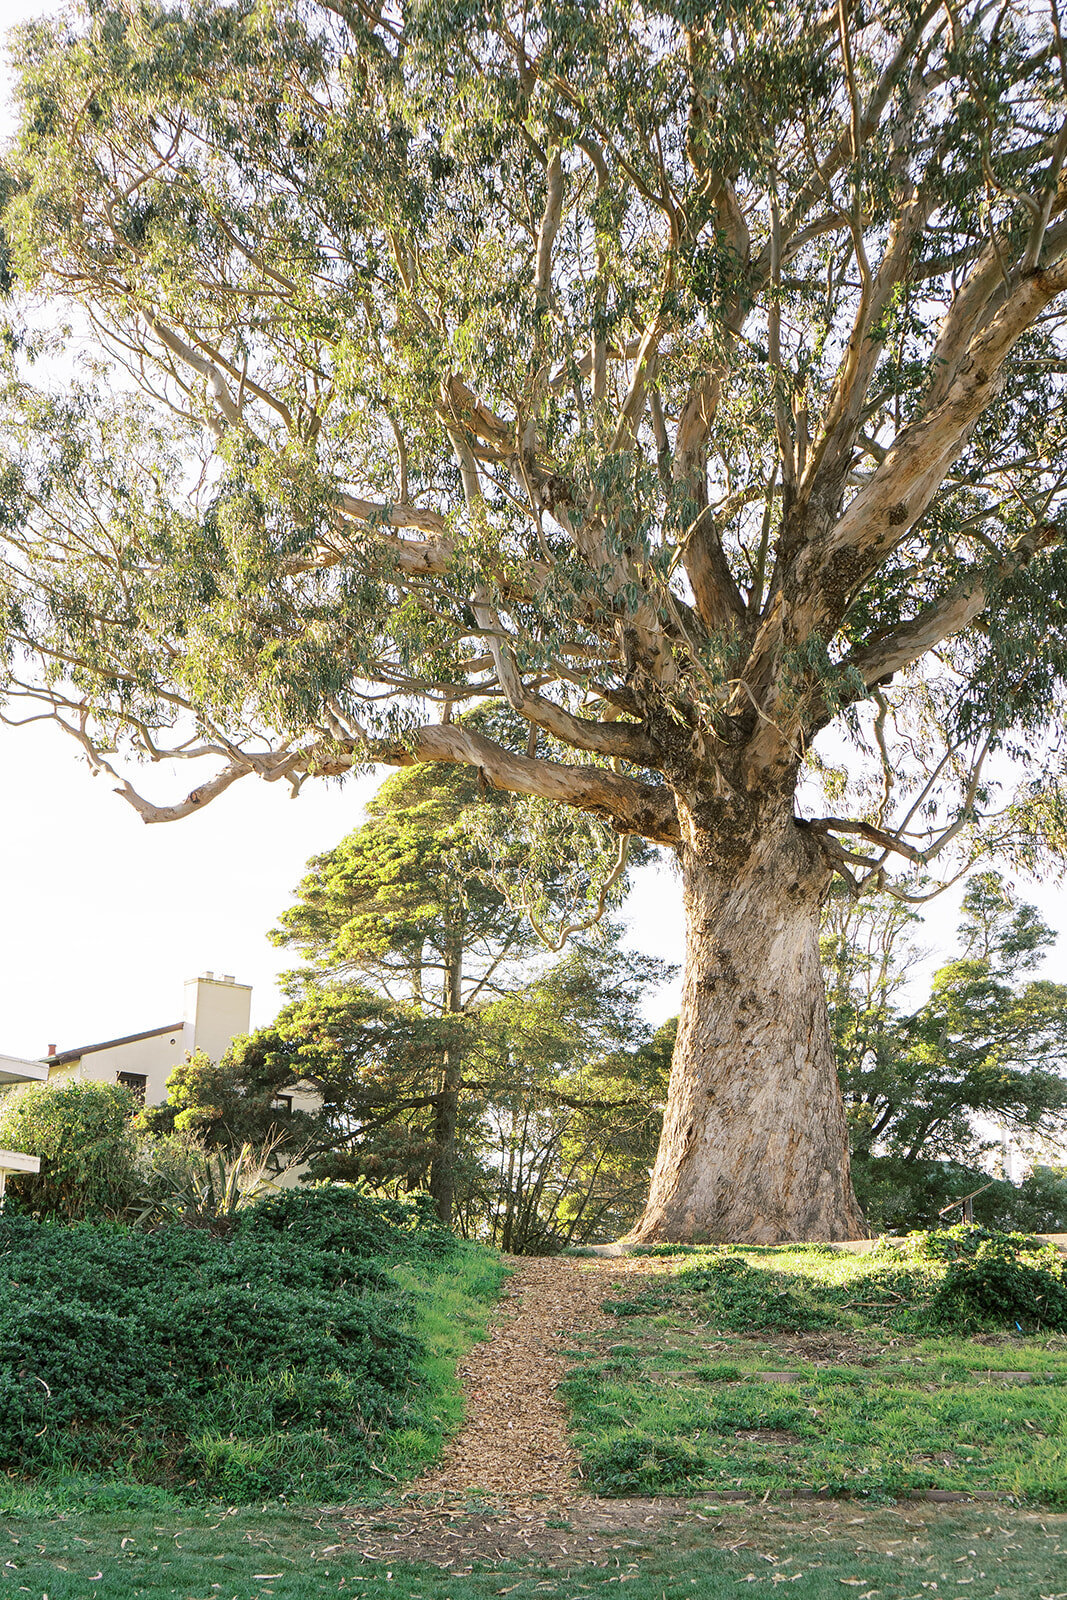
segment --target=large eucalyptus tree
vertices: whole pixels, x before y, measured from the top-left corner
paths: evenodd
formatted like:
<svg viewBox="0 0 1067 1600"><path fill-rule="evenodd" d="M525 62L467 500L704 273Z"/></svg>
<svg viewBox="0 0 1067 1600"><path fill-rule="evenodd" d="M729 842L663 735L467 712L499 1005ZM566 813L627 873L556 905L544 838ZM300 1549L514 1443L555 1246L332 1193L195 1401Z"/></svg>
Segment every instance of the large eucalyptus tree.
<svg viewBox="0 0 1067 1600"><path fill-rule="evenodd" d="M10 461L3 492L10 717L44 704L150 822L190 814L244 774L299 781L371 762L469 762L489 785L564 804L677 850L684 878L689 955L669 1104L641 1238L843 1238L859 1231L818 959L817 914L833 873L876 881L891 865L955 871L991 840L1033 853L1062 834L1062 755L1045 737L1063 702L1063 292L1067 287L1067 76L1056 0L710 0L90 0L20 42L22 134L6 160L8 273L17 286ZM127 755L215 761L184 799L155 804L133 788ZM66 318L69 348L96 353L81 379L50 361L48 393L29 393L23 359ZM502 695L529 734L490 739L462 711Z"/></svg>

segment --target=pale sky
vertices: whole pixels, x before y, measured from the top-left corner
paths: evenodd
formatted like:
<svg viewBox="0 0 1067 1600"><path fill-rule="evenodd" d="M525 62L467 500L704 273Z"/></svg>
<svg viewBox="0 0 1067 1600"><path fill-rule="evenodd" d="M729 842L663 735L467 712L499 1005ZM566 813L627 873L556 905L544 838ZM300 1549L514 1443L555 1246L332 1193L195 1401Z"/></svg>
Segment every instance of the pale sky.
<svg viewBox="0 0 1067 1600"><path fill-rule="evenodd" d="M312 855L328 849L361 820L363 805L380 780L373 777L307 784L295 801L284 787L248 778L199 813L176 823L146 826L103 777L95 779L71 739L47 723L16 730L0 728L0 1053L36 1057L54 1043L61 1049L138 1031L178 1019L184 979L208 968L253 985L253 1024L270 1022L281 1001L274 981L295 959L266 939ZM639 947L674 962L681 956L681 894L674 874L646 873L632 906ZM46 0L0 0L0 29L63 8ZM134 779L152 798L170 799L192 787L195 779L142 772ZM7 98L11 75L1 64L0 138L11 129ZM677 1003L665 993L654 1008L657 1021Z"/></svg>
<svg viewBox="0 0 1067 1600"><path fill-rule="evenodd" d="M311 855L328 849L361 820L363 806L377 779L308 783L295 801L283 787L245 779L196 816L147 828L104 778L94 778L69 738L43 722L20 730L0 729L0 1054L42 1056L50 1042L62 1049L169 1023L181 1013L183 979L209 968L253 985L253 1024L269 1022L278 1008L275 978L293 959L266 939ZM628 905L633 946L676 963L681 957L681 896L675 873L646 871ZM925 939L943 959L950 949L958 895L931 910ZM1053 924L1067 931L1067 898L1059 888L1023 887ZM0 0L0 26L62 8L39 0ZM142 787L156 799L173 799L176 791L146 772ZM676 1006L676 984L649 1009L657 1021ZM1063 968L1062 955L1048 969Z"/></svg>

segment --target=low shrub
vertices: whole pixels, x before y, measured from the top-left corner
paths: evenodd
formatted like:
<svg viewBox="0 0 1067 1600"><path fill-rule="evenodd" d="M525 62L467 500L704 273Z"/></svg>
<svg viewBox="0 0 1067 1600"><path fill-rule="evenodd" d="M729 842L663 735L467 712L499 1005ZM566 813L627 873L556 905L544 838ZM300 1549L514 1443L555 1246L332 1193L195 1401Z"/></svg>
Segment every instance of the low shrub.
<svg viewBox="0 0 1067 1600"><path fill-rule="evenodd" d="M683 1265L672 1278L660 1279L631 1299L604 1302L604 1311L619 1317L646 1316L691 1302L702 1318L728 1329L818 1329L834 1324L837 1309L821 1305L809 1282L797 1275L755 1266L738 1254L705 1252L690 1264Z"/></svg>
<svg viewBox="0 0 1067 1600"><path fill-rule="evenodd" d="M280 1194L242 1213L229 1238L179 1226L145 1232L115 1225L61 1225L21 1216L0 1217L0 1469L43 1478L117 1471L140 1482L236 1500L283 1494L335 1497L365 1479L392 1432L404 1426L426 1353L416 1333L416 1289L396 1281L387 1268L395 1260L440 1262L446 1247L439 1228L422 1228L417 1213L343 1189Z"/></svg>
<svg viewBox="0 0 1067 1600"><path fill-rule="evenodd" d="M984 1327L1025 1332L1067 1331L1067 1263L1056 1248L1024 1233L1001 1232L979 1224L962 1224L949 1228L914 1234L898 1244L882 1248L880 1281L897 1291L899 1299L940 1326L966 1331Z"/></svg>
<svg viewBox="0 0 1067 1600"><path fill-rule="evenodd" d="M303 1188L277 1191L246 1212L241 1225L246 1236L284 1238L291 1244L307 1244L352 1255L415 1259L445 1254L455 1246L454 1236L437 1221L431 1197L421 1193L403 1201L367 1191L360 1185L325 1183Z"/></svg>
<svg viewBox="0 0 1067 1600"><path fill-rule="evenodd" d="M979 1253L992 1254L1003 1260L1015 1259L1022 1254L1037 1252L1056 1257L1056 1250L1025 1234L1001 1231L979 1224L958 1224L950 1227L911 1234L896 1250L913 1259L945 1262L976 1257Z"/></svg>
<svg viewBox="0 0 1067 1600"><path fill-rule="evenodd" d="M278 1143L269 1139L257 1149L247 1144L234 1151L209 1147L201 1138L183 1131L142 1140L138 1156L139 1195L130 1210L138 1227L151 1228L179 1224L221 1234L232 1232L242 1211L274 1191L271 1158Z"/></svg>
<svg viewBox="0 0 1067 1600"><path fill-rule="evenodd" d="M708 1464L704 1455L679 1442L629 1433L626 1437L611 1439L596 1446L586 1454L583 1465L590 1489L595 1493L612 1495L633 1494L653 1494L676 1489L692 1481L699 1482L707 1476Z"/></svg>
<svg viewBox="0 0 1067 1600"><path fill-rule="evenodd" d="M18 1150L41 1158L40 1175L18 1174L9 1183L9 1195L14 1208L42 1217L68 1220L124 1214L137 1192L136 1142L131 1123L140 1103L129 1089L119 1084L73 1082L56 1085L41 1083L18 1088L0 1098L0 1147Z"/></svg>
<svg viewBox="0 0 1067 1600"><path fill-rule="evenodd" d="M1053 1248L1019 1248L1011 1235L980 1242L975 1249L949 1261L934 1298L934 1308L942 1322L964 1329L990 1326L1015 1329L1027 1333L1044 1331L1067 1332L1067 1275L1063 1258Z"/></svg>

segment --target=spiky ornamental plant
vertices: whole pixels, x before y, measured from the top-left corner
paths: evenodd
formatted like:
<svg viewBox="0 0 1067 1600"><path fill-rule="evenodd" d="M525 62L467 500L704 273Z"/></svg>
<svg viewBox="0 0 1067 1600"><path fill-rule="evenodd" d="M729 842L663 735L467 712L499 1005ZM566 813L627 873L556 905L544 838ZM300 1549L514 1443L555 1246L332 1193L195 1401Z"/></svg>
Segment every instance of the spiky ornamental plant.
<svg viewBox="0 0 1067 1600"><path fill-rule="evenodd" d="M1056 0L810 4L437 0L180 1L96 0L21 35L22 136L8 159L10 271L123 376L19 402L28 415L4 485L10 695L42 700L149 821L189 814L244 774L300 779L372 762L469 762L489 785L563 803L678 850L685 881L688 964L671 1095L641 1238L842 1238L858 1231L818 960L817 911L835 872L877 881L894 862L955 871L991 841L1030 854L1063 841L1061 756L1036 787L1067 664L1062 592L1063 292L1067 287L1065 56ZM156 805L138 795L112 750L205 756L216 766L182 801ZM453 712L502 695L529 730L526 742L485 737ZM825 806L798 783L819 766L833 799Z"/></svg>

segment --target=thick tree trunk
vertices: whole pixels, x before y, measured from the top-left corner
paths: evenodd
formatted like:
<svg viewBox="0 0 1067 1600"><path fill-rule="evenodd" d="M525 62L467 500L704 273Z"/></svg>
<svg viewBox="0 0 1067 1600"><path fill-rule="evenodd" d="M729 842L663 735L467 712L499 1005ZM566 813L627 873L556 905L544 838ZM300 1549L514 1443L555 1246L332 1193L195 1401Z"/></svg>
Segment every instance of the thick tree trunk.
<svg viewBox="0 0 1067 1600"><path fill-rule="evenodd" d="M429 1187L439 1221L448 1226L452 1224L455 1195L455 1159L460 1097L463 1089L463 1056L457 1042L444 1050L439 1088L435 1099L434 1146ZM445 1017L462 1015L463 1006L462 987L463 963L463 923L461 913L450 932L446 955L443 995L443 1013Z"/></svg>
<svg viewBox="0 0 1067 1600"><path fill-rule="evenodd" d="M813 839L788 816L765 818L730 850L687 817L682 857L687 925L684 989L665 1122L645 1213L630 1237L634 1241L766 1243L850 1239L866 1232L850 1181L846 1120L835 1068L818 946L819 910L830 876Z"/></svg>
<svg viewBox="0 0 1067 1600"><path fill-rule="evenodd" d="M436 1097L434 1127L434 1153L432 1161L429 1187L439 1221L448 1227L452 1223L455 1198L455 1151L460 1095L462 1087L462 1060L457 1051L445 1051L443 1060L441 1086Z"/></svg>

